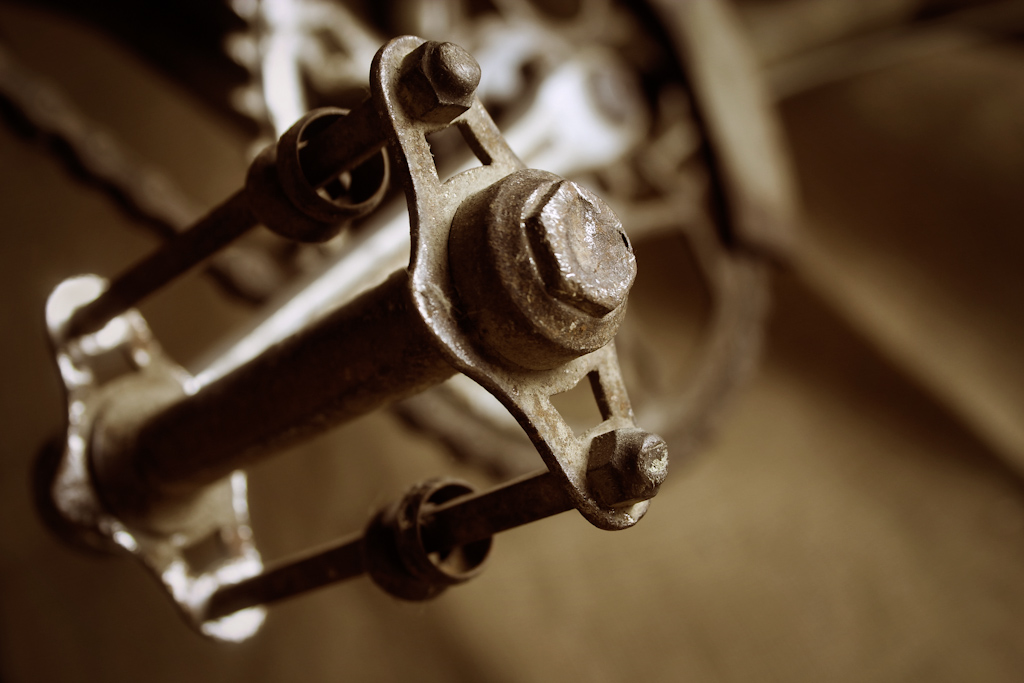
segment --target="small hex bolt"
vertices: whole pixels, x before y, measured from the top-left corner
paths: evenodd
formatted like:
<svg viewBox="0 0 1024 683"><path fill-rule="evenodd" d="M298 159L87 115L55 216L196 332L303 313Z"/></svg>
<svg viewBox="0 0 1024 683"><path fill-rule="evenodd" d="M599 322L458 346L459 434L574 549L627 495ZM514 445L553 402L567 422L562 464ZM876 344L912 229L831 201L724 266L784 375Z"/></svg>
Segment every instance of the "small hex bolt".
<svg viewBox="0 0 1024 683"><path fill-rule="evenodd" d="M481 78L481 70L479 65L469 52L454 43L448 42L440 43L430 42L423 57L422 68L439 99L451 102L461 102L471 105L473 96Z"/></svg>
<svg viewBox="0 0 1024 683"><path fill-rule="evenodd" d="M587 479L591 494L599 504L614 508L623 508L654 497L667 476L668 460L668 448L666 442L659 436L634 427L619 429L599 435L593 439L589 452Z"/></svg>
<svg viewBox="0 0 1024 683"><path fill-rule="evenodd" d="M481 77L480 66L470 53L454 43L439 43L430 41L409 56L415 59L418 51L418 58L404 79L405 89L403 103L410 113L421 120L441 124L447 124L472 106L475 92Z"/></svg>
<svg viewBox="0 0 1024 683"><path fill-rule="evenodd" d="M595 317L602 317L624 304L638 270L632 248L619 220L612 210L595 194L571 181L562 181L557 184L523 221L540 271L547 290L553 297Z"/></svg>

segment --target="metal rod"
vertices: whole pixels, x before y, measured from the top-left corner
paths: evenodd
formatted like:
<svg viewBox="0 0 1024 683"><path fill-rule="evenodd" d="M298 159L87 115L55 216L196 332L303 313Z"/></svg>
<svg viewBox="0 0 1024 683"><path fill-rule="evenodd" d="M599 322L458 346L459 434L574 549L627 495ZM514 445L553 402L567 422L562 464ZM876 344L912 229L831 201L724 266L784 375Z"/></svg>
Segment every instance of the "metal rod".
<svg viewBox="0 0 1024 683"><path fill-rule="evenodd" d="M115 279L107 290L96 299L76 311L68 323L67 336L73 337L94 332L101 328L112 318L133 307L143 299L172 280L213 255L255 225L256 221L249 209L244 190L239 190L182 233L178 234L157 251L136 264Z"/></svg>
<svg viewBox="0 0 1024 683"><path fill-rule="evenodd" d="M487 539L494 534L570 510L574 507L564 488L551 473L545 470L527 475L490 491L459 498L425 511L422 520L422 536L424 547L430 552L448 549Z"/></svg>
<svg viewBox="0 0 1024 683"><path fill-rule="evenodd" d="M453 548L489 538L495 534L573 509L573 504L568 495L549 471L544 470L523 477L486 492L457 498L436 507L425 508L421 520L421 539L427 552L444 552ZM339 543L303 556L278 563L258 575L219 590L212 595L205 616L206 620L214 620L245 608L274 602L361 575L365 570L363 535L345 539Z"/></svg>
<svg viewBox="0 0 1024 683"><path fill-rule="evenodd" d="M99 493L119 515L142 520L161 503L188 495L266 453L332 425L338 424L439 383L455 373L437 348L413 305L405 269L395 272L388 280L192 395L179 395L149 406L132 405L124 411L111 410L97 427L102 433L95 442L114 445L94 448L93 459Z"/></svg>
<svg viewBox="0 0 1024 683"><path fill-rule="evenodd" d="M250 209L245 188L237 191L185 231L175 236L162 247L118 276L103 294L74 313L68 325L68 336L73 337L91 333L100 329L112 318L128 310L171 281L207 259L255 226L257 221ZM300 162L308 182L318 189L343 172L353 169L379 151L383 144L379 118L372 101L368 99L359 105L346 116L334 122L314 138L315 144L307 143L300 153Z"/></svg>
<svg viewBox="0 0 1024 683"><path fill-rule="evenodd" d="M318 588L359 576L365 571L362 533L330 547L313 551L304 556L278 564L255 576L238 583L220 589L211 596L205 616L206 620L215 620L246 608L276 602Z"/></svg>

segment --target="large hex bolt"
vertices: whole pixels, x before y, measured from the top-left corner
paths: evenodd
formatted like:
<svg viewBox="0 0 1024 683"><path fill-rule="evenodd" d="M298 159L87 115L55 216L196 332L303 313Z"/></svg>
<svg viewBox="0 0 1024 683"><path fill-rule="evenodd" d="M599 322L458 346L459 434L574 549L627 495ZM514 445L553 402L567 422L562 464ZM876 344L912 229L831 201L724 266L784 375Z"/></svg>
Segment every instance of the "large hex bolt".
<svg viewBox="0 0 1024 683"><path fill-rule="evenodd" d="M668 446L662 438L638 428L624 428L598 435L592 440L589 452L587 481L591 494L600 504L616 508L623 508L654 497L667 476L668 462Z"/></svg>
<svg viewBox="0 0 1024 683"><path fill-rule="evenodd" d="M406 71L402 77L402 104L410 115L423 121L446 125L473 105L475 91L480 82L481 74L480 66L470 53L454 43L429 41L410 53L406 59Z"/></svg>
<svg viewBox="0 0 1024 683"><path fill-rule="evenodd" d="M612 340L625 313L627 296L636 274L636 262L631 246L617 217L601 199L581 186L544 171L529 169L518 171L464 201L453 220L449 241L449 259L453 281L460 298L459 305L469 331L490 353L527 369L549 369L598 349Z"/></svg>
<svg viewBox="0 0 1024 683"><path fill-rule="evenodd" d="M525 224L537 264L548 292L557 299L599 318L609 314L624 303L636 274L636 265L629 242L617 217L595 194L573 182L563 181L556 185L526 218Z"/></svg>

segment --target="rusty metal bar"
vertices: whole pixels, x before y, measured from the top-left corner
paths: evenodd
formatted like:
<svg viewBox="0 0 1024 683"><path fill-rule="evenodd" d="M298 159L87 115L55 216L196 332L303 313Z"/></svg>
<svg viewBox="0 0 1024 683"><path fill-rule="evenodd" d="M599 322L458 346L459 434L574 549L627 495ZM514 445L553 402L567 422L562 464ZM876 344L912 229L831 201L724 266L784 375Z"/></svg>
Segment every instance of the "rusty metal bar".
<svg viewBox="0 0 1024 683"><path fill-rule="evenodd" d="M187 497L261 455L334 424L338 424L435 385L454 373L412 300L408 273L401 269L381 285L202 389L146 385L146 379L128 380L146 399L131 401L114 400L94 429L90 454L100 496L115 514L143 523L175 515L159 508L180 508ZM312 146L301 139L305 126L317 118L315 111L295 124L274 148L269 148L253 162L246 188L212 215L223 216L225 225L196 226L188 250L165 249L154 262L174 264L153 274L140 271L114 284L109 291L80 311L83 316L96 309L108 315L158 286L167 276L188 266L188 255L203 251L205 232L230 232L278 210L260 205L262 198L284 195L286 220L301 203L288 193L296 182L313 186L378 151L382 144L381 120L373 102L368 100L315 135ZM453 44L424 43L408 56L411 65L398 89L416 84L421 114L437 125L446 124L472 106L480 74L475 59Z"/></svg>
<svg viewBox="0 0 1024 683"><path fill-rule="evenodd" d="M213 255L259 223L252 211L247 193L244 187L213 209L191 227L173 238L164 246L116 278L108 289L95 300L78 310L69 322L67 334L72 337L95 332L112 318L131 308L160 288ZM324 129L316 138L316 144L306 144L299 153L303 173L312 187L319 188L340 174L356 167L367 160L383 146L378 114L371 101L367 99L345 116Z"/></svg>
<svg viewBox="0 0 1024 683"><path fill-rule="evenodd" d="M446 552L453 548L488 539L495 534L573 509L572 501L554 476L545 470L528 475L486 492L457 498L438 506L425 508L420 518L422 543L427 552ZM348 538L335 545L279 563L256 576L217 591L211 598L205 616L209 620L214 620L245 608L275 602L318 588L359 576L366 571L366 549L363 535Z"/></svg>
<svg viewBox="0 0 1024 683"><path fill-rule="evenodd" d="M357 577L366 571L363 545L363 534L358 534L325 549L315 550L299 558L291 559L276 565L253 577L221 589L212 595L205 614L206 620L215 620L246 608L269 604L335 583Z"/></svg>
<svg viewBox="0 0 1024 683"><path fill-rule="evenodd" d="M547 470L527 475L490 491L456 499L425 511L422 520L422 532L423 544L428 551L440 551L486 539L495 534L573 509L573 504L565 489Z"/></svg>
<svg viewBox="0 0 1024 683"><path fill-rule="evenodd" d="M239 190L182 233L171 239L167 244L120 275L102 295L76 312L68 323L67 335L73 337L94 332L104 326L110 319L132 307L161 287L211 256L257 224L250 210L244 190Z"/></svg>
<svg viewBox="0 0 1024 683"><path fill-rule="evenodd" d="M109 506L128 517L144 517L154 498L184 496L271 451L334 424L338 424L439 383L454 374L413 309L406 270L400 270L379 286L192 395L182 396L165 406L154 405L149 416L129 411L121 420L113 413L102 424L102 441L115 446L95 449L94 465L100 490Z"/></svg>

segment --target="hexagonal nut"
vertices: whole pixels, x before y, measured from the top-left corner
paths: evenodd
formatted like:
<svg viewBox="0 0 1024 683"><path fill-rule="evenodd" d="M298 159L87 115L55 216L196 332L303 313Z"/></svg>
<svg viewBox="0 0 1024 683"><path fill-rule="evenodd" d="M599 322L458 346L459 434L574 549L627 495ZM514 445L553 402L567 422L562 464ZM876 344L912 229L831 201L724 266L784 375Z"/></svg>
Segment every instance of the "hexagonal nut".
<svg viewBox="0 0 1024 683"><path fill-rule="evenodd" d="M536 169L520 169L465 199L454 217L449 234L449 264L452 281L458 294L458 313L464 318L467 330L488 354L522 368L537 370L551 369L603 347L612 341L626 313L625 303L601 317L585 312L564 294L553 294L543 274L544 262L543 247L534 245L531 233L546 228L530 218L536 213L535 208L564 186L567 193L577 194L573 186L557 175ZM633 266L633 255L627 251L628 259Z"/></svg>
<svg viewBox="0 0 1024 683"><path fill-rule="evenodd" d="M428 41L409 56L415 62L403 78L403 105L412 116L421 120L442 125L447 124L472 106L481 75L479 64L467 51L453 43Z"/></svg>
<svg viewBox="0 0 1024 683"><path fill-rule="evenodd" d="M668 462L668 446L661 437L635 427L619 429L599 435L592 440L588 456L588 472L587 477L590 493L599 504L613 508L623 508L654 497L667 476Z"/></svg>
<svg viewBox="0 0 1024 683"><path fill-rule="evenodd" d="M548 293L557 299L597 318L607 315L624 304L637 273L636 259L621 222L610 207L594 193L574 182L565 180L556 185L524 218L535 257Z"/></svg>

